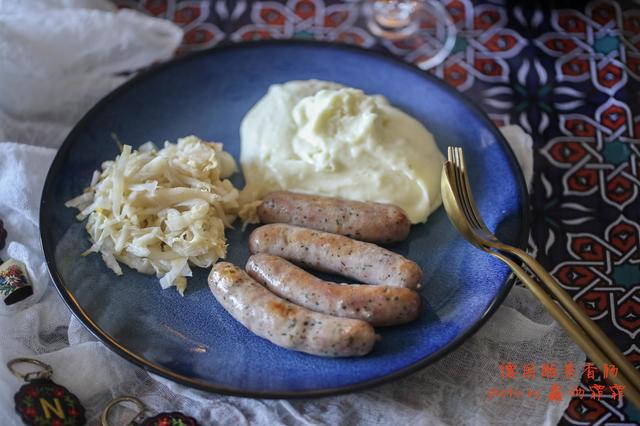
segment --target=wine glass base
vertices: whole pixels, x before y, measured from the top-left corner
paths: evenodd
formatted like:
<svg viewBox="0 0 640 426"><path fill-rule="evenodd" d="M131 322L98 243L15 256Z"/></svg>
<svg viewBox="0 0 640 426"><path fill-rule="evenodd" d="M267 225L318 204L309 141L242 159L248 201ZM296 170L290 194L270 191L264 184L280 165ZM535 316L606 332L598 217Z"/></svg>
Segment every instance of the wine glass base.
<svg viewBox="0 0 640 426"><path fill-rule="evenodd" d="M426 70L434 67L444 62L455 46L457 30L451 16L440 2L434 0L370 0L363 5L363 11L369 31L380 39L382 44L394 52L394 47L404 44L413 45L413 57L420 58L412 61L419 67Z"/></svg>

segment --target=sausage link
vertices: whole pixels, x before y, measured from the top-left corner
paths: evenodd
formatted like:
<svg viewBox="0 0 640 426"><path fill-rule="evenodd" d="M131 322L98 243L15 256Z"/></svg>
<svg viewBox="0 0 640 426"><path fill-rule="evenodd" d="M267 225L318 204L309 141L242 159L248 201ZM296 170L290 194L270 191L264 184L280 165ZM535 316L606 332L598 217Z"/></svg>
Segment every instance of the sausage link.
<svg viewBox="0 0 640 426"><path fill-rule="evenodd" d="M250 256L245 269L250 276L277 295L308 309L330 315L364 320L375 326L386 326L410 322L418 316L421 303L420 296L414 290L397 287L331 283L320 279L280 257L262 253Z"/></svg>
<svg viewBox="0 0 640 426"><path fill-rule="evenodd" d="M256 228L249 237L249 248L252 254L259 253L267 253L283 257L297 264L321 271L339 274L367 284L379 284L400 287L417 288L422 277L422 271L418 265L400 255L371 243L357 241L344 236L283 224L269 224Z"/></svg>
<svg viewBox="0 0 640 426"><path fill-rule="evenodd" d="M284 191L276 191L266 195L257 210L260 221L265 224L274 223L285 223L337 234L345 235L358 240L377 243L391 243L404 240L408 236L411 224L405 212L398 207L388 204L352 201L336 198L303 194Z"/></svg>
<svg viewBox="0 0 640 426"><path fill-rule="evenodd" d="M376 337L372 326L361 320L335 317L311 311L293 304L275 295L254 280L241 269L227 262L221 262L214 265L210 273L208 281L211 291L221 305L237 320L254 333L279 346L315 355L334 357L363 356L372 350Z"/></svg>

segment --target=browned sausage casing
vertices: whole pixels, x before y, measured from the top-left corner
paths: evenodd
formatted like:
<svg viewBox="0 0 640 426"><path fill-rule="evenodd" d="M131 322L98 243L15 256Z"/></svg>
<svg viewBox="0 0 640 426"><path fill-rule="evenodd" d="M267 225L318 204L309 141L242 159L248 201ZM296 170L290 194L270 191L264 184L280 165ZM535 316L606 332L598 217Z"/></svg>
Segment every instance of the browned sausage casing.
<svg viewBox="0 0 640 426"><path fill-rule="evenodd" d="M266 195L257 210L261 222L266 224L273 223L285 223L343 235L363 241L378 243L390 243L404 240L409 234L411 223L403 210L393 205L369 202L360 202L328 197L303 194L284 191L276 191Z"/></svg>
<svg viewBox="0 0 640 426"><path fill-rule="evenodd" d="M397 287L331 283L318 278L280 257L262 253L251 256L247 262L246 269L250 276L276 294L296 304L317 312L344 317L364 320L375 326L384 326L405 323L413 320L418 316L421 303L418 293L410 289Z"/></svg>
<svg viewBox="0 0 640 426"><path fill-rule="evenodd" d="M344 236L283 224L268 224L255 229L249 237L249 248L252 254L259 253L267 253L283 257L297 264L321 271L339 274L367 284L377 284L416 289L422 277L422 271L418 265L398 254L373 244L354 240Z"/></svg>
<svg viewBox="0 0 640 426"><path fill-rule="evenodd" d="M334 357L361 356L371 351L376 339L375 331L371 325L361 320L336 317L315 312L293 304L275 295L254 280L241 269L227 262L221 262L214 265L208 279L210 289L220 304L237 320L254 333L279 346L316 355Z"/></svg>

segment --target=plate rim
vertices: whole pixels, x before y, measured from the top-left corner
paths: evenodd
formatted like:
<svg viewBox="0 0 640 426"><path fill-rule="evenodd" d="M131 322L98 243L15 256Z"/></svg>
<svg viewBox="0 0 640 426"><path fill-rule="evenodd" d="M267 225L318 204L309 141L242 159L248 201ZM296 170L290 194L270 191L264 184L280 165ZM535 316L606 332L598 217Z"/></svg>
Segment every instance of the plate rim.
<svg viewBox="0 0 640 426"><path fill-rule="evenodd" d="M507 160L516 171L515 176L520 197L522 229L517 246L525 249L530 229L529 193L522 172L513 151L498 128L479 107L464 94L459 92L431 74L385 51L368 49L360 46L343 43L312 40L282 40L260 40L235 43L226 43L178 57L144 70L100 99L73 127L58 150L47 173L41 196L39 218L40 238L48 271L57 291L73 315L101 342L119 356L149 372L189 387L214 393L243 397L270 399L298 399L334 396L372 388L407 376L430 365L456 349L483 326L502 303L516 281L512 273L508 276L501 289L484 311L476 323L438 350L410 365L387 375L344 386L304 391L249 391L212 383L182 375L156 364L129 350L100 328L84 310L70 290L65 286L63 278L56 267L53 244L46 231L52 217L46 214L48 201L52 200L52 183L62 166L62 161L79 132L92 117L114 98L140 81L166 69L195 58L223 51L272 46L311 46L315 48L344 50L375 57L406 69L439 86L475 114L494 134L507 156Z"/></svg>

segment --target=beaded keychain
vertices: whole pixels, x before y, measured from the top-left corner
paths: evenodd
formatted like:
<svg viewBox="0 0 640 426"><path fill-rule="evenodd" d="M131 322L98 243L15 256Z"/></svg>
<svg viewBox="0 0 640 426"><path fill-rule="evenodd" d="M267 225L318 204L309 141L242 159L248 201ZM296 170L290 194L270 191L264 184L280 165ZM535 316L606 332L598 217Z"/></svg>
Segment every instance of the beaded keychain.
<svg viewBox="0 0 640 426"><path fill-rule="evenodd" d="M16 358L7 363L8 368L17 378L27 381L14 396L16 410L26 425L51 426L80 426L86 424L85 411L78 398L66 388L57 384L50 379L53 373L52 367L47 364L35 359L25 358ZM30 364L38 366L39 370L22 373L18 372L14 367L19 364Z"/></svg>
<svg viewBox="0 0 640 426"><path fill-rule="evenodd" d="M127 396L122 396L112 400L103 410L101 416L101 426L111 426L108 421L108 417L111 410L115 406L124 402L129 402L134 403L138 411L136 415L126 426L162 426L166 425L175 426L199 426L195 419L178 412L164 412L145 419L145 412L149 411L143 402L135 397Z"/></svg>

